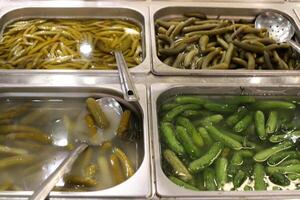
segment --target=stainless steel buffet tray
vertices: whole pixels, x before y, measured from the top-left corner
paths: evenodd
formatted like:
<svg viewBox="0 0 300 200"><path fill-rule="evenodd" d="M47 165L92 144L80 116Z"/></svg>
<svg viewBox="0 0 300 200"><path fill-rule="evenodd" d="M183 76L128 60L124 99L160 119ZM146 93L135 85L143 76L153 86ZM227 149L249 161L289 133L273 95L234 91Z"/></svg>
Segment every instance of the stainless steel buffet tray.
<svg viewBox="0 0 300 200"><path fill-rule="evenodd" d="M185 189L176 185L170 181L164 173L161 166L161 155L159 135L158 124L159 123L157 114L158 114L160 104L165 100L177 94L195 94L208 96L211 95L240 95L241 93L249 95L268 96L299 96L300 86L266 86L262 87L249 84L244 84L244 86L233 86L235 84L219 86L214 86L211 84L187 84L183 81L177 81L179 82L155 84L151 85L151 104L152 118L153 140L154 165L156 184L156 194L162 198L173 198L204 199L282 199L299 199L300 191L257 191L253 192L245 191L232 191L228 192L216 191L194 191Z"/></svg>
<svg viewBox="0 0 300 200"><path fill-rule="evenodd" d="M120 184L110 188L98 191L88 192L50 192L50 199L65 199L69 198L76 199L88 199L111 198L126 198L130 199L134 198L145 199L152 196L152 186L149 149L149 137L147 101L147 93L145 85L141 84L137 84L136 86L139 94L140 100L138 103L126 103L135 110L139 112L142 118L143 128L143 134L140 138L140 147L138 150L140 156L138 156L139 167L132 177ZM84 98L92 96L96 97L107 96L112 96L122 102L122 95L120 86L118 84L108 83L100 87L96 87L72 86L74 87L51 86L35 87L34 85L18 86L2 86L0 89L0 98L5 98L9 97L18 99L35 97L44 98L54 98L58 97L62 98L66 97L71 98ZM33 193L30 191L15 191L0 192L0 199L26 199Z"/></svg>
<svg viewBox="0 0 300 200"><path fill-rule="evenodd" d="M246 0L202 0L202 2L206 2L204 1L209 2L250 2ZM252 2L257 2L255 3L262 2L269 2L267 3L271 2L282 3L286 0L255 0ZM176 1L178 2L182 0L151 0L155 2L156 1ZM199 0L189 0L192 1L198 1L199 3ZM290 0L293 1L298 1L296 0Z"/></svg>
<svg viewBox="0 0 300 200"><path fill-rule="evenodd" d="M69 1L65 1L58 3L54 1L30 1L22 2L12 1L14 2L3 1L0 5L0 31L8 23L16 20L38 18L49 18L53 19L57 18L72 19L95 19L99 18L102 19L113 18L126 19L136 23L141 27L142 42L143 62L135 67L131 68L130 71L134 73L142 73L146 74L150 72L151 59L150 48L149 19L149 14L148 7L143 4L134 4L130 2L126 4L118 3L113 3ZM45 71L56 73L85 73L89 74L100 73L115 73L117 70L25 70L22 69L18 70L0 70L0 74L3 71L9 71L12 73L35 73L45 73Z"/></svg>
<svg viewBox="0 0 300 200"><path fill-rule="evenodd" d="M153 2L150 8L151 28L152 60L153 58L152 72L157 75L196 75L219 76L223 75L226 76L246 76L265 75L269 76L290 75L300 75L299 71L287 70L190 70L173 68L165 64L158 58L155 37L155 19L162 18L179 16L185 13L194 12L199 12L207 14L208 18L214 18L217 16L224 19L239 19L254 20L259 13L266 11L272 11L279 12L290 20L296 29L296 37L300 39L299 25L299 21L289 4L254 3L250 4L246 3L240 3L238 4L233 2L227 3L222 2L216 3L216 2L178 3L174 2L164 3L155 3Z"/></svg>

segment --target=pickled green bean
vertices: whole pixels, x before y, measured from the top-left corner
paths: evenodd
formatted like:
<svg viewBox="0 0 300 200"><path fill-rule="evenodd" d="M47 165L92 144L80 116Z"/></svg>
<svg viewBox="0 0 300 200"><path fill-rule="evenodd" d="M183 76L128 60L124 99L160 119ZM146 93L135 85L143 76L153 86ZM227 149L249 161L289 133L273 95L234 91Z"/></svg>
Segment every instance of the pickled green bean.
<svg viewBox="0 0 300 200"><path fill-rule="evenodd" d="M233 44L236 46L244 50L256 53L263 53L264 49L264 48L254 45L242 42L240 42L236 40L235 41L234 39Z"/></svg>
<svg viewBox="0 0 300 200"><path fill-rule="evenodd" d="M202 69L204 69L208 68L209 63L212 61L215 56L219 54L221 50L218 48L215 49L215 50L211 52L205 57L203 62L202 65Z"/></svg>
<svg viewBox="0 0 300 200"><path fill-rule="evenodd" d="M27 165L33 162L36 158L35 156L27 154L23 154L25 155L20 155L12 156L0 159L0 169L2 170L7 168L11 168L11 167Z"/></svg>

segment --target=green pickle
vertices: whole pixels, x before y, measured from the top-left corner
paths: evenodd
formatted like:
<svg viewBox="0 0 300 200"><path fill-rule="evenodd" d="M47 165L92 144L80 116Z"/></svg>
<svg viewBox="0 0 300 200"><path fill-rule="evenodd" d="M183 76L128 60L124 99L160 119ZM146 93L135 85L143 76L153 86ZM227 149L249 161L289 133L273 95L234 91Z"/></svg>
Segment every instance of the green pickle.
<svg viewBox="0 0 300 200"><path fill-rule="evenodd" d="M174 98L171 98L159 106L163 108L170 107L170 109L161 110L158 115L160 123L161 143L163 170L172 182L186 189L204 191L244 191L289 190L300 183L300 157L299 144L300 130L296 124L299 116L297 105L281 98L268 100L268 97L240 96L230 96L178 95ZM205 36L200 40L201 48L205 51L212 46L212 41L207 41ZM218 37L225 47L228 40L224 38ZM250 44L242 47L247 48L252 47L255 43Z"/></svg>

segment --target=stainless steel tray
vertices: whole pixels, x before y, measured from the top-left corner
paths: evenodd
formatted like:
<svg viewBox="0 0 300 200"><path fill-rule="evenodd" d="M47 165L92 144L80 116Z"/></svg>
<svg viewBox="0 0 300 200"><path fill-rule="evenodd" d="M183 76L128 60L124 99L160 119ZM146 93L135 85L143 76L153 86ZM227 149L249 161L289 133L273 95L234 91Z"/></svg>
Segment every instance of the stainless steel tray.
<svg viewBox="0 0 300 200"><path fill-rule="evenodd" d="M209 2L250 2L246 0L201 0L202 2L206 2L204 1ZM252 2L258 3L259 2L271 2L282 3L286 0L253 0ZM176 1L178 2L182 0L151 0L154 1ZM189 0L192 1L198 1L199 3L199 0ZM295 0L290 0L293 1L297 1Z"/></svg>
<svg viewBox="0 0 300 200"><path fill-rule="evenodd" d="M118 18L127 19L136 23L142 28L142 40L143 62L135 67L131 68L130 71L134 73L142 73L146 74L150 72L150 38L148 22L149 20L149 13L148 8L145 4L129 2L125 5L121 3L97 2L71 1L60 2L58 3L54 1L33 1L19 2L15 1L11 2L5 1L0 4L0 30L9 22L20 19L33 18L73 18L77 19L92 18L94 19L99 18ZM54 73L85 73L89 74L100 73L116 73L116 70L25 70L0 70L0 73L4 71L9 71L12 73L43 73L46 71Z"/></svg>
<svg viewBox="0 0 300 200"><path fill-rule="evenodd" d="M250 76L263 75L270 76L291 75L299 75L299 71L277 70L196 70L176 69L165 64L158 58L155 37L155 20L159 18L170 17L181 15L186 12L199 12L206 13L210 17L214 17L218 15L226 19L244 19L253 20L255 16L264 11L275 11L280 13L289 18L290 20L296 28L296 37L300 39L299 25L299 21L289 4L271 3L258 3L254 5L253 4L243 3L238 4L233 2L227 3L222 2L217 3L215 2L187 3L165 2L157 3L153 2L150 8L151 24L151 28L152 60L153 58L152 72L157 75L197 75L220 76Z"/></svg>
<svg viewBox="0 0 300 200"><path fill-rule="evenodd" d="M275 87L271 85L262 87L256 86L249 84L243 84L243 86L234 86L234 84L221 86L213 86L209 84L186 84L182 81L177 81L179 82L155 84L151 85L151 104L152 118L153 140L154 164L156 184L156 193L159 197L166 198L173 198L204 199L280 199L299 199L300 191L258 191L252 192L232 191L228 192L218 191L211 192L205 191L199 191L197 192L185 189L176 185L169 180L162 170L161 165L161 156L158 123L159 123L157 114L159 106L163 100L167 99L167 98L176 94L225 95L238 95L242 93L250 95L265 95L284 96L289 95L299 96L299 86L286 87L284 86Z"/></svg>
<svg viewBox="0 0 300 200"><path fill-rule="evenodd" d="M54 198L63 199L69 198L88 199L111 198L134 198L145 199L151 197L153 192L152 189L152 182L150 165L148 125L147 93L145 85L137 84L136 86L139 94L140 100L138 103L130 103L131 106L141 114L143 123L143 135L141 138L141 143L143 144L139 150L141 156L139 159L141 164L135 174L130 178L124 182L114 187L98 191L88 192L50 192L50 199ZM1 87L0 92L0 97L16 97L20 98L37 97L86 97L91 96L100 97L104 95L107 96L113 96L117 99L122 99L122 95L120 85L111 83L103 85L100 87L83 87L85 86L72 87L52 86L38 87L26 85L20 87L6 86ZM0 192L0 199L6 199L10 198L21 199L26 199L33 193L30 191L19 191L17 192Z"/></svg>

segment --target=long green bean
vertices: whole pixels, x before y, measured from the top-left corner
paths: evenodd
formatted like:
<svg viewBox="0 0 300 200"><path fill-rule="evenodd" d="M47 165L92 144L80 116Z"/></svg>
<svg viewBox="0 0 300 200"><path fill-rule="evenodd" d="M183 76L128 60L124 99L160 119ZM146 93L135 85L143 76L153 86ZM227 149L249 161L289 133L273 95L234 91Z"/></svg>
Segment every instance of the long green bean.
<svg viewBox="0 0 300 200"><path fill-rule="evenodd" d="M141 28L136 24L126 20L120 19L87 19L83 20L73 19L25 19L10 23L5 27L2 38L0 41L0 62L5 61L3 68L20 69L115 69L116 61L110 51L119 50L123 52L126 61L129 67L139 65L142 60L142 45ZM163 31L160 27L161 32L166 33L166 26Z"/></svg>

